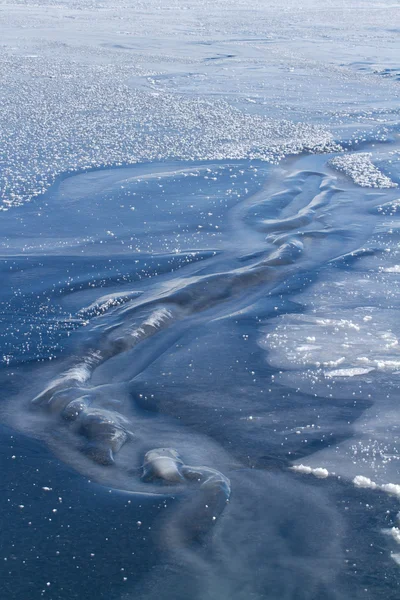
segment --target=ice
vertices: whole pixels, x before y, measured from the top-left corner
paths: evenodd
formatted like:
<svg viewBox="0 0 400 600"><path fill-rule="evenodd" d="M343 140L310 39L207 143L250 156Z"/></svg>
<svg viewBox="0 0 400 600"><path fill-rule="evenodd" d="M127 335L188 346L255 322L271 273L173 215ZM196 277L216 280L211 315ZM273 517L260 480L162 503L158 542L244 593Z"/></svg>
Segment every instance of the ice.
<svg viewBox="0 0 400 600"><path fill-rule="evenodd" d="M340 369L329 371L324 371L325 377L329 378L342 377L352 377L367 374L374 370L372 367L370 368L356 368Z"/></svg>
<svg viewBox="0 0 400 600"><path fill-rule="evenodd" d="M290 467L293 471L305 474L311 474L318 478L323 479L328 477L329 473L327 469L320 467L314 468L301 464Z"/></svg>
<svg viewBox="0 0 400 600"><path fill-rule="evenodd" d="M400 553L391 553L391 556L394 561L400 566Z"/></svg>
<svg viewBox="0 0 400 600"><path fill-rule="evenodd" d="M400 499L400 484L388 483L389 484L385 484L381 485L381 489L389 494L394 496Z"/></svg>
<svg viewBox="0 0 400 600"><path fill-rule="evenodd" d="M227 600L398 598L399 489L400 273L399 5L391 0L268 0L106 0L7 0L1 4L0 78L1 368L1 445L4 451L3 485L8 491L0 503L4 531L2 583L6 594L25 599L34 593L55 597ZM180 514L190 537L198 532L205 502L192 487L179 491L153 483L149 494L140 478L145 454L157 447L177 448L187 462L221 471L232 481L232 498L207 539L181 540L175 517ZM130 427L111 467L93 462L84 450L85 427L60 416L65 405L77 413L76 402L99 427L100 448L112 424ZM185 518L188 505L201 509L196 518Z"/></svg>
<svg viewBox="0 0 400 600"><path fill-rule="evenodd" d="M354 478L353 482L356 487L375 489L379 489L385 492L390 495L400 499L400 484L388 483L378 484L370 479L366 477L359 475ZM397 533L399 530L396 528L393 529ZM399 540L400 543L400 537Z"/></svg>
<svg viewBox="0 0 400 600"><path fill-rule="evenodd" d="M381 103L397 91L390 80L372 73L374 94L364 74L358 74L361 65L352 59L355 42L362 46L376 14L364 0L357 8L358 30L347 26L349 16L355 9L330 2L324 6L323 18L340 24L340 28L321 26L314 20L315 2L309 0L300 7L292 0L287 0L287 9L283 10L279 2L257 2L249 13L240 0L230 4L228 12L224 0L204 3L192 0L185 11L178 1L164 8L154 1L144 3L113 1L111 5L93 4L84 0L70 3L8 2L0 52L3 64L1 129L2 157L1 193L4 209L40 194L62 173L175 157L185 160L202 159L251 158L277 162L285 155L305 151L327 151L340 149L330 128L336 131L350 113L363 128L354 137L356 143L372 134L378 139L390 136L382 124L382 108L376 109L375 100ZM395 35L389 26L393 16L383 10L379 17L389 25L376 32L375 53L393 43ZM367 184L388 184L388 180L364 159L363 168ZM312 44L304 41L316 37L323 48L316 61ZM364 98L363 109L357 112L353 105L361 94ZM305 72L311 82L306 94L304 86ZM14 42L22 29L25 35L23 42ZM24 114L25 128L18 127L20 114ZM396 111L394 107L385 114L388 122ZM382 51L382 66L391 59ZM351 160L350 154L337 160Z"/></svg>
<svg viewBox="0 0 400 600"><path fill-rule="evenodd" d="M389 531L388 529L388 533L399 545L400 543L400 529L396 527L392 527Z"/></svg>
<svg viewBox="0 0 400 600"><path fill-rule="evenodd" d="M400 347L398 341L400 332L394 323L395 331L392 330L392 311L378 310L367 307L354 309L343 309L332 311L329 318L321 318L314 314L296 315L285 315L277 319L274 330L266 334L261 341L262 346L268 347L270 351L269 359L271 364L291 370L298 369L307 369L309 373L313 370L326 378L363 376L375 370L393 372L400 368ZM316 344L305 343L311 331ZM340 365L340 369L330 368ZM374 344L370 344L373 337Z"/></svg>
<svg viewBox="0 0 400 600"><path fill-rule="evenodd" d="M330 165L349 176L354 182L363 187L378 188L388 188L397 187L397 183L393 182L376 167L371 160L372 153L356 153L354 154L346 154L337 156L330 161Z"/></svg>
<svg viewBox="0 0 400 600"><path fill-rule="evenodd" d="M354 485L357 487L373 489L377 489L378 488L377 484L370 479L366 477L362 476L356 476L353 481Z"/></svg>
<svg viewBox="0 0 400 600"><path fill-rule="evenodd" d="M0 197L5 206L17 205L42 193L63 173L89 170L97 167L116 166L173 158L184 160L258 159L275 163L288 154L294 154L306 150L327 151L336 149L333 137L325 127L247 114L222 99L192 98L170 93L155 95L144 90L134 90L129 85L128 78L130 74L123 66L105 64L90 66L74 62L57 51L51 60L22 58L18 56L3 56L5 76L3 83L5 93L0 118L3 167L0 178ZM23 111L26 126L20 129L18 125L20 112ZM41 86L34 84L39 79ZM43 104L43 95L48 100Z"/></svg>

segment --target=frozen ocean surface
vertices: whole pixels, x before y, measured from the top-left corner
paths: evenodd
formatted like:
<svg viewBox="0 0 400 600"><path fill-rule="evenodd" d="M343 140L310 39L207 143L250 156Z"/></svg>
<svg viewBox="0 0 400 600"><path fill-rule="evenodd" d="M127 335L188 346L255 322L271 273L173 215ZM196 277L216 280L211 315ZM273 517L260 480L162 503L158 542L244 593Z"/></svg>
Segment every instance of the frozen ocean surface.
<svg viewBox="0 0 400 600"><path fill-rule="evenodd" d="M400 109L400 3L392 0L212 0L1 0L0 5L0 185L1 277L0 428L1 473L0 600L160 600L397 600L400 596Z"/></svg>

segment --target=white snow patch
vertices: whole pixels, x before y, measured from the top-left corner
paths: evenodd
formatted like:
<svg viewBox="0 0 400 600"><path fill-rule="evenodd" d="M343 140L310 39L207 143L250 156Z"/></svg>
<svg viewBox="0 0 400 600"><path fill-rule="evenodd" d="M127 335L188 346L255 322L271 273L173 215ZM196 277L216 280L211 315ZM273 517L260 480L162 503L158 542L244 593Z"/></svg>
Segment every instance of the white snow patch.
<svg viewBox="0 0 400 600"><path fill-rule="evenodd" d="M357 475L353 480L353 484L357 487L363 488L378 489L383 491L387 493L400 499L400 485L392 483L384 484L380 485L368 478L360 475Z"/></svg>
<svg viewBox="0 0 400 600"><path fill-rule="evenodd" d="M329 165L338 170L344 173L351 178L354 182L362 187L381 188L392 188L398 186L392 180L381 172L371 161L372 153L352 153L337 156L329 161Z"/></svg>
<svg viewBox="0 0 400 600"><path fill-rule="evenodd" d="M295 465L291 467L291 470L301 473L306 474L311 474L318 478L326 478L329 476L329 472L327 469L319 467L315 468L301 464L299 465Z"/></svg>
<svg viewBox="0 0 400 600"><path fill-rule="evenodd" d="M370 479L366 477L359 475L360 476L356 476L353 480L353 482L356 487L367 488L375 489L378 487L377 484Z"/></svg>
<svg viewBox="0 0 400 600"><path fill-rule="evenodd" d="M400 485L391 483L387 483L389 484L384 484L380 486L380 490L381 489L391 495L396 496L399 500L400 498Z"/></svg>

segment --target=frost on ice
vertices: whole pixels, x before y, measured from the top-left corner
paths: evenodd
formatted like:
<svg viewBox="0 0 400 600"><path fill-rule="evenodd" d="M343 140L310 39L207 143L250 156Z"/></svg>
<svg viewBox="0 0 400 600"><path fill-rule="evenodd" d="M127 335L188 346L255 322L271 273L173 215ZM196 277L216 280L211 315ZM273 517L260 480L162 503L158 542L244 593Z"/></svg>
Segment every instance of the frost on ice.
<svg viewBox="0 0 400 600"><path fill-rule="evenodd" d="M382 173L373 163L371 159L372 153L352 153L337 156L330 160L329 164L334 168L344 173L351 178L354 182L362 187L379 188L392 188L398 186L391 179Z"/></svg>

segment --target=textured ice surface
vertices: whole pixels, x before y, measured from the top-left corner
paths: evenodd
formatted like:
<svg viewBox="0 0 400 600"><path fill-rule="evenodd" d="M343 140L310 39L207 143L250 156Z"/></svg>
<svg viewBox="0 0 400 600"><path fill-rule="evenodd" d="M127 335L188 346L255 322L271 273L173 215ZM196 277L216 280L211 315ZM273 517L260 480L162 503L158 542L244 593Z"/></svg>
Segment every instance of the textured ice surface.
<svg viewBox="0 0 400 600"><path fill-rule="evenodd" d="M276 120L246 113L230 105L224 99L185 98L179 94L157 93L133 90L128 86L124 69L114 65L100 65L60 64L55 61L20 57L6 60L4 84L7 97L3 100L0 125L2 150L1 195L4 206L14 205L44 192L58 174L106 166L121 165L173 158L188 160L259 159L275 163L287 154L297 153L304 150L327 151L335 148L331 134L321 127ZM20 114L24 115L25 127L19 128Z"/></svg>
<svg viewBox="0 0 400 600"><path fill-rule="evenodd" d="M129 84L131 76L144 72L132 56L128 60L99 41L88 48L65 48L63 43L45 39L31 40L35 50L40 44L40 54L22 54L5 45L0 49L3 69L2 84L2 109L0 117L0 142L2 147L0 184L1 198L6 208L44 192L58 174L104 166L129 164L171 158L186 160L258 159L276 162L286 155L305 151L327 151L335 148L332 135L323 126L272 119L265 115L252 114L232 105L222 98L183 96L181 91L136 89ZM91 58L94 53L94 59L87 61L87 49ZM21 114L24 120L24 127L20 127ZM84 28L89 25L84 19Z"/></svg>
<svg viewBox="0 0 400 600"><path fill-rule="evenodd" d="M3 206L17 204L44 191L56 176L64 172L168 158L195 159L254 158L275 162L284 156L305 150L324 151L335 148L333 136L337 130L348 139L349 126L342 132L342 126L349 115L358 132L350 135L356 145L366 139L388 139L389 129L398 112L398 87L390 80L356 70L350 56L378 18L380 27L374 31L375 48L391 46L396 34L390 26L399 9L379 10L383 3L358 2L357 8L325 2L322 19L315 19L315 2L309 1L300 6L289 0L283 9L280 2L255 2L250 11L246 3L206 2L192 0L186 7L177 1L161 7L158 2L135 3L116 1L105 4L86 2L11 2L4 4L1 55L2 60L0 133L2 146L0 184ZM388 179L371 174L371 165L365 161L358 169L357 181L385 187ZM355 9L360 26L355 30L349 25ZM355 101L361 93L364 98L362 109L355 108ZM315 43L324 51L316 56L312 50ZM340 28L326 26L330 23L340 23ZM393 97L393 106L386 100Z"/></svg>
<svg viewBox="0 0 400 600"><path fill-rule="evenodd" d="M395 371L400 370L400 349L397 329L393 311L375 310L368 307L356 309L338 310L330 313L330 318L318 314L306 315L284 315L273 332L267 334L265 341L270 351L269 359L271 364L291 370L301 368L316 371L329 378L364 375L374 370ZM275 359L275 355L283 350L285 354L285 363L280 355Z"/></svg>
<svg viewBox="0 0 400 600"><path fill-rule="evenodd" d="M398 600L398 554L400 329L398 324L400 251L399 186L399 4L390 0L254 0L145 0L10 0L0 3L0 177L1 203L0 376L1 418L15 429L0 428L3 493L0 497L2 600L88 598L192 600ZM176 490L152 483L156 497L147 494L140 476L145 453L157 447L177 448L188 464L219 470L232 481L232 497L207 540L185 543L179 535L179 514L189 538L202 528L189 507L208 508L192 489ZM103 419L128 424L132 438L115 450L115 463L111 469L92 461L83 450L84 432L60 418L59 407L73 398ZM48 412L29 400L48 389ZM48 386L71 386L52 396Z"/></svg>
<svg viewBox="0 0 400 600"><path fill-rule="evenodd" d="M363 187L382 188L386 188L397 187L397 184L390 180L390 178L383 174L371 161L372 153L358 153L356 154L348 154L337 156L330 161L330 165L349 176L354 182Z"/></svg>
<svg viewBox="0 0 400 600"><path fill-rule="evenodd" d="M382 486L397 480L400 455L397 442L398 416L398 380L400 372L399 330L397 316L399 304L399 283L398 279L399 249L397 205L398 200L395 189L382 194L352 197L351 203L342 202L339 193L336 197L336 206L331 205L333 219L341 219L351 205L346 221L354 236L363 228L367 236L357 250L343 255L326 265L309 285L297 285L297 294L293 297L299 308L299 312L283 314L269 323L259 342L267 352L268 362L278 370L273 379L296 390L324 397L328 403L333 399L352 398L355 407L359 402L370 401L374 404L355 425L355 434L352 439L316 453L306 465L314 468L322 465L329 470L348 477L361 476L377 482ZM369 221L369 215L379 215L377 220Z"/></svg>

